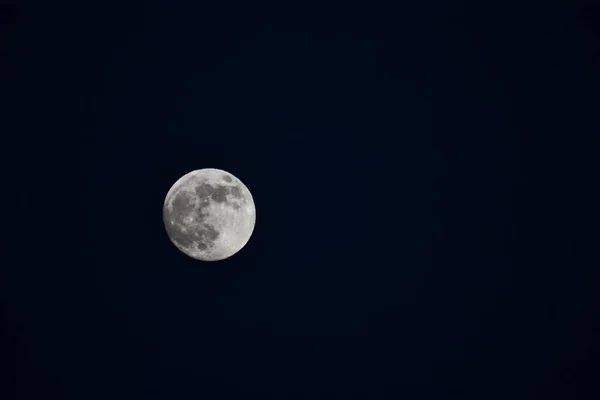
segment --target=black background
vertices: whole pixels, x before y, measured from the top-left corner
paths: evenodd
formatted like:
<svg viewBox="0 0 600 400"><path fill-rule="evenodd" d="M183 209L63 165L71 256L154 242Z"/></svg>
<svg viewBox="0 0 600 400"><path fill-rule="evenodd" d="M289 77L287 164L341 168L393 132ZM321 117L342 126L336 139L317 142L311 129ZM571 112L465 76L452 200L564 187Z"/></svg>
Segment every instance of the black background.
<svg viewBox="0 0 600 400"><path fill-rule="evenodd" d="M599 84L598 8L590 4L539 2L409 2L382 9L353 6L247 5L155 0L123 2L49 2L40 7L12 2L2 3L2 128L6 167L5 248L1 269L2 353L6 399L595 399L593 358L597 347L597 230L592 223L592 160ZM162 220L162 203L169 188L183 173L206 167L225 169L238 177L253 191L258 221L249 244L227 261L205 265L183 255L167 240Z"/></svg>

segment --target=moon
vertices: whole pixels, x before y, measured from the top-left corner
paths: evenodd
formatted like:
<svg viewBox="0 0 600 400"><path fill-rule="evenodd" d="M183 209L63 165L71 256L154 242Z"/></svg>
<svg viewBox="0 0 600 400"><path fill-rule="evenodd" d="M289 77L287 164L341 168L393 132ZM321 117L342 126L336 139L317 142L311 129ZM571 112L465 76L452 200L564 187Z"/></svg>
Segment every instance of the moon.
<svg viewBox="0 0 600 400"><path fill-rule="evenodd" d="M256 215L255 205L250 191L239 179L230 173L219 169L207 168L189 172L176 181L167 193L163 207L163 220L170 241L183 253L194 259L204 261L217 261L226 259L237 253L247 244L254 230Z"/></svg>

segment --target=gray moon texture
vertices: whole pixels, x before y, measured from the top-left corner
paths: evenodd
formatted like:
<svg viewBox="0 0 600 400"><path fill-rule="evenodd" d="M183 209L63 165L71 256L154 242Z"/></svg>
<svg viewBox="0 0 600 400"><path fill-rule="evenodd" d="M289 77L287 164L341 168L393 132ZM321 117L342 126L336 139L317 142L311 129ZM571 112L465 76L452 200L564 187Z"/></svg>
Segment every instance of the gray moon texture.
<svg viewBox="0 0 600 400"><path fill-rule="evenodd" d="M255 205L250 191L239 179L230 173L219 169L207 168L189 172L176 181L166 195L163 208L163 218L167 234L174 245L185 254L194 259L204 261L219 261L230 257L240 251L248 242L253 232L256 219Z"/></svg>

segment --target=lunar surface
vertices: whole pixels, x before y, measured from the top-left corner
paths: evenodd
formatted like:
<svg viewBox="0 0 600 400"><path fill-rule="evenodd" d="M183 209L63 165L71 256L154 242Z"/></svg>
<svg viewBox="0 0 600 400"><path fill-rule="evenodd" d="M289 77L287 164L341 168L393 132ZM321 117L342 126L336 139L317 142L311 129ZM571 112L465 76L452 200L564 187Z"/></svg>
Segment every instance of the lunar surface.
<svg viewBox="0 0 600 400"><path fill-rule="evenodd" d="M208 168L190 172L179 179L168 192L163 205L163 219L167 233L172 243L182 252L195 259L205 261L216 261L225 259L237 253L247 244L254 229L256 216L255 205L250 191L238 178L223 170Z"/></svg>

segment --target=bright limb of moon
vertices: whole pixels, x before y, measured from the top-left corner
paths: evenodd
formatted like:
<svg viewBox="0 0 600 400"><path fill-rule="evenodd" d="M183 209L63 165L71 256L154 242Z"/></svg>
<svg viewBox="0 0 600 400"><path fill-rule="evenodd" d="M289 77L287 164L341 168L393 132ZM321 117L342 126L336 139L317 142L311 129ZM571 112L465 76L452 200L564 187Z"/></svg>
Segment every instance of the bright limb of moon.
<svg viewBox="0 0 600 400"><path fill-rule="evenodd" d="M192 258L204 261L216 261L225 259L237 253L247 244L254 229L256 218L256 211L252 195L246 186L236 177L229 172L212 168L207 168L189 172L176 181L166 195L163 207L163 219L166 231L172 243L181 251Z"/></svg>

